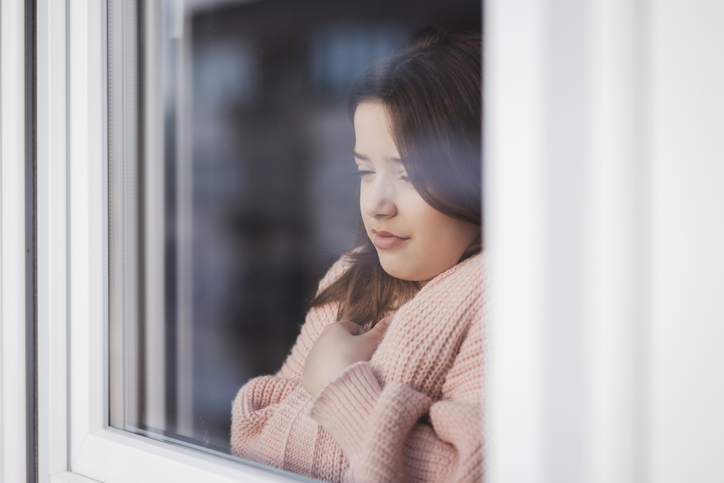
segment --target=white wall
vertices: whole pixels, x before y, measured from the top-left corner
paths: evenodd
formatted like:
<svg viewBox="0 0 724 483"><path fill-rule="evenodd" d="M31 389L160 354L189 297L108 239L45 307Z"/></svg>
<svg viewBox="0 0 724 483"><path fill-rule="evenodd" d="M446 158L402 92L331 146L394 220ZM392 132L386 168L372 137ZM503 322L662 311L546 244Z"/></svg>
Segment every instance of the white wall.
<svg viewBox="0 0 724 483"><path fill-rule="evenodd" d="M650 425L647 434L651 480L659 482L724 482L724 272L724 87L724 2L714 0L690 2L663 0L652 3L650 13L650 99L651 204L652 317L649 334L650 353L649 410Z"/></svg>
<svg viewBox="0 0 724 483"><path fill-rule="evenodd" d="M492 0L486 3L486 192L487 242L492 254L491 324L489 334L487 446L488 482L627 482L724 481L724 352L719 347L724 335L724 84L724 3L715 1L571 0Z"/></svg>

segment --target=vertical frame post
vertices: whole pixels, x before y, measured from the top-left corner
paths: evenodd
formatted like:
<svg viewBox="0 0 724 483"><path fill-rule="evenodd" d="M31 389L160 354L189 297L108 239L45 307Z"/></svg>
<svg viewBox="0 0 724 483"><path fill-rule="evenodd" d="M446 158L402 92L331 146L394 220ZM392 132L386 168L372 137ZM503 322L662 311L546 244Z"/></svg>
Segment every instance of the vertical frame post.
<svg viewBox="0 0 724 483"><path fill-rule="evenodd" d="M27 242L26 223L26 193L27 187L26 172L26 148L25 16L24 2L20 0L7 0L0 4L1 37L0 44L0 85L1 89L0 104L0 221L0 333L1 405L0 426L1 430L0 447L2 479L7 482L24 481L29 477L28 468L31 459L27 453L27 445L34 440L27 437L28 410L27 387L27 337L26 326L28 314L27 308L28 284L33 281L26 276L26 246Z"/></svg>

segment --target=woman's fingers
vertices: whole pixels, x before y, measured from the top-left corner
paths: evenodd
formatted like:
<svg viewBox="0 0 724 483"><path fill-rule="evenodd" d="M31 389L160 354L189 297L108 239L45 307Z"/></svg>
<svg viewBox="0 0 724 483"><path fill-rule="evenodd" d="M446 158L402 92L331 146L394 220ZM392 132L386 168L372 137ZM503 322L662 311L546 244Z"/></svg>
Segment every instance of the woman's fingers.
<svg viewBox="0 0 724 483"><path fill-rule="evenodd" d="M347 333L354 336L363 336L367 339L374 340L378 343L382 340L391 320L391 317L386 317L378 322L376 325L368 330L365 328L354 322L348 321L339 321L326 327L325 332L336 332L341 335L340 333Z"/></svg>
<svg viewBox="0 0 724 483"><path fill-rule="evenodd" d="M354 335L358 335L362 332L362 328L357 323L349 321L339 321L325 327L325 330L329 331L344 330L350 334Z"/></svg>
<svg viewBox="0 0 724 483"><path fill-rule="evenodd" d="M354 322L349 321L345 321L344 324L352 335L358 335L364 332L363 328L358 324Z"/></svg>
<svg viewBox="0 0 724 483"><path fill-rule="evenodd" d="M373 327L368 331L361 336L374 340L378 345L383 338L386 331L389 326L390 317L386 317L380 321Z"/></svg>

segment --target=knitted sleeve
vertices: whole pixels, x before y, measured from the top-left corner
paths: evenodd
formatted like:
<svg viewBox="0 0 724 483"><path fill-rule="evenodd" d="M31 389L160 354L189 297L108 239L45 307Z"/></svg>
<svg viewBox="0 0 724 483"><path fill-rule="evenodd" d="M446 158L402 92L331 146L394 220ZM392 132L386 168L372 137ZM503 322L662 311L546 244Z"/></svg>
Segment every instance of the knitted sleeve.
<svg viewBox="0 0 724 483"><path fill-rule="evenodd" d="M293 347L282 367L276 374L257 377L248 381L238 392L232 406L232 421L230 438L232 454L245 458L253 459L274 466L281 466L283 455L284 434L293 418L297 416L294 412L295 405L300 406L309 399L309 395L303 388L301 381L305 360L314 343L325 326L336 321L336 308L331 304L310 309ZM318 294L342 275L350 265L346 258L341 258L332 267L319 284ZM289 418L284 416L289 412Z"/></svg>
<svg viewBox="0 0 724 483"><path fill-rule="evenodd" d="M375 375L369 362L361 361L351 365L321 389L309 407L309 415L334 437L349 461L349 469L344 481L367 482L428 481L482 482L482 343L482 322L472 324L443 386L443 397L435 403L425 394L399 381L388 381L383 386Z"/></svg>

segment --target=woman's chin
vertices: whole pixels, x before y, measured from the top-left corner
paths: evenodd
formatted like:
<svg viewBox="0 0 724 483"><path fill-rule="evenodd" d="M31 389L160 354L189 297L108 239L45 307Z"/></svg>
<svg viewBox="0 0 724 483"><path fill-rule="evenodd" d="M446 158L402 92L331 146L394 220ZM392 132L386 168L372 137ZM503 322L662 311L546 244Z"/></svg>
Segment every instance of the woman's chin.
<svg viewBox="0 0 724 483"><path fill-rule="evenodd" d="M419 270L415 270L416 264L408 260L404 260L397 257L393 258L380 253L380 262L383 269L387 274L395 278L408 281L416 281L427 280L419 272Z"/></svg>
<svg viewBox="0 0 724 483"><path fill-rule="evenodd" d="M446 259L430 260L428 256L423 259L406 256L400 253L393 254L382 250L378 250L378 254L381 266L386 273L391 276L402 280L418 282L426 282L455 265L458 260L453 257Z"/></svg>

